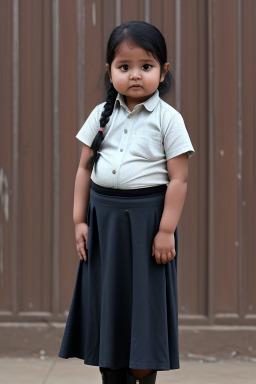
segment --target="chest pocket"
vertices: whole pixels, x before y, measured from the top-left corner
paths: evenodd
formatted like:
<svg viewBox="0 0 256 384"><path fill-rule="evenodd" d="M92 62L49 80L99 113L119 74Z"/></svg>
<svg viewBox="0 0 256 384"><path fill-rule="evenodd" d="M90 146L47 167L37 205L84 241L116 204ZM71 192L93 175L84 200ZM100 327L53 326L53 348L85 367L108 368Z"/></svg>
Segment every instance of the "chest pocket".
<svg viewBox="0 0 256 384"><path fill-rule="evenodd" d="M155 160L162 159L164 156L164 150L162 142L162 138L159 136L147 136L145 132L145 135L138 134L134 134L130 137L132 137L132 141L130 145L130 153L134 156L148 160Z"/></svg>

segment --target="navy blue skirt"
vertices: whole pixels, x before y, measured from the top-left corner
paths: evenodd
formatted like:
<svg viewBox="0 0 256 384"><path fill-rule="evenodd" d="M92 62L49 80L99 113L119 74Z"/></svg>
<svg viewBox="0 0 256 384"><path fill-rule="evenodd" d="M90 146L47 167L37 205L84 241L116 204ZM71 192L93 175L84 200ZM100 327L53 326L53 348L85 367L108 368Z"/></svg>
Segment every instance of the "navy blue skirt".
<svg viewBox="0 0 256 384"><path fill-rule="evenodd" d="M158 231L164 205L166 185L132 190L122 190L102 187L92 182L87 217L89 228L87 247L87 261L79 260L78 270L73 296L60 350L58 356L64 358L76 357L84 360L84 364L102 367L127 367L137 369L171 370L179 368L178 316L177 273L178 251L178 236L176 227L175 234L176 257L166 264L157 264L152 252L153 240Z"/></svg>

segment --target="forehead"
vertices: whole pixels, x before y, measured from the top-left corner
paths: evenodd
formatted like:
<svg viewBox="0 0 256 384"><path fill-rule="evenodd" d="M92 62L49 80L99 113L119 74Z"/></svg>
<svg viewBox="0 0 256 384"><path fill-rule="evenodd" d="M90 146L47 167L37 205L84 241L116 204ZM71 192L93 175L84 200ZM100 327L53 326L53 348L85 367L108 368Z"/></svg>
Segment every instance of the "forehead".
<svg viewBox="0 0 256 384"><path fill-rule="evenodd" d="M114 61L121 60L131 60L135 59L137 60L142 59L142 60L146 59L147 60L148 59L156 61L152 53L135 44L135 43L131 41L125 40L116 47Z"/></svg>

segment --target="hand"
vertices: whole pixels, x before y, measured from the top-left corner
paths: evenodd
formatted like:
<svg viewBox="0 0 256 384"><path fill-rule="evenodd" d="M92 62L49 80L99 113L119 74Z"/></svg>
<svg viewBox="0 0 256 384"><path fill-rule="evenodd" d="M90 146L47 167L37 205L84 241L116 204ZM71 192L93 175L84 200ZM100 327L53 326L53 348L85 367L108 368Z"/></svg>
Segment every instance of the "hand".
<svg viewBox="0 0 256 384"><path fill-rule="evenodd" d="M173 259L176 255L175 246L175 242L174 233L159 231L156 235L153 242L152 249L152 256L156 255L155 256L156 262L159 264L163 263L164 264L165 264ZM160 257L161 254L161 259Z"/></svg>
<svg viewBox="0 0 256 384"><path fill-rule="evenodd" d="M85 261L87 260L87 256L86 252L87 248L88 234L89 228L87 224L83 222L80 223L76 224L75 225L75 230L76 246L78 255L80 258L80 260L84 260Z"/></svg>

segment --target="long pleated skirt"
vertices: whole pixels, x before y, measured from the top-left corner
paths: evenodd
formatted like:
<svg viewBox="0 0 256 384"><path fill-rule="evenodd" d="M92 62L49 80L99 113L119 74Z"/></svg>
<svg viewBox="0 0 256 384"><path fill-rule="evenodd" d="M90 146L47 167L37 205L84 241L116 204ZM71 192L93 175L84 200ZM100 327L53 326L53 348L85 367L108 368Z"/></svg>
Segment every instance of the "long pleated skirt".
<svg viewBox="0 0 256 384"><path fill-rule="evenodd" d="M103 187L91 182L87 219L89 229L87 245L87 261L79 261L77 274L73 296L58 357L65 358L77 357L84 360L84 364L102 367L127 367L137 369L171 370L179 368L178 315L177 271L178 253L178 238L177 227L174 234L176 254L173 260L165 264L158 264L152 254L152 246L154 238L158 231L164 205L167 185L138 189L122 190Z"/></svg>

